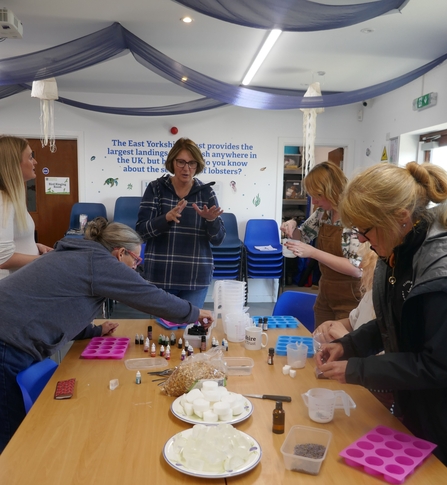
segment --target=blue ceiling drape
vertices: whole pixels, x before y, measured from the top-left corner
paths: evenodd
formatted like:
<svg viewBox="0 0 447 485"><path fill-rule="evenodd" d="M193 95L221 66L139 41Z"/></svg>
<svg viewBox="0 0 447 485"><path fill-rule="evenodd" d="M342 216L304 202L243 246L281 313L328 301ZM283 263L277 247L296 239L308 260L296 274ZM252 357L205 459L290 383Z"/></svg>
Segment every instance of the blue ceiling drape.
<svg viewBox="0 0 447 485"><path fill-rule="evenodd" d="M284 31L298 31L302 32L335 29L345 27L359 23L395 10L400 11L410 0L377 0L364 3L344 5L329 5L310 0L175 0L175 2L188 7L207 16L243 26L268 30L275 29L280 29Z"/></svg>
<svg viewBox="0 0 447 485"><path fill-rule="evenodd" d="M143 41L118 23L114 24L97 32L52 48L21 56L0 60L0 99L8 97L30 89L31 81L64 75L131 52L136 61L165 79L202 96L197 100L165 106L141 108L98 106L60 97L59 102L75 107L104 113L133 116L162 116L192 113L217 108L228 104L247 108L275 110L332 107L354 103L379 96L396 89L421 76L446 60L446 54L406 74L385 82L368 87L348 92L326 94L319 97L303 97L303 91L250 88L228 84L195 71L171 59ZM181 81L186 76L187 82Z"/></svg>

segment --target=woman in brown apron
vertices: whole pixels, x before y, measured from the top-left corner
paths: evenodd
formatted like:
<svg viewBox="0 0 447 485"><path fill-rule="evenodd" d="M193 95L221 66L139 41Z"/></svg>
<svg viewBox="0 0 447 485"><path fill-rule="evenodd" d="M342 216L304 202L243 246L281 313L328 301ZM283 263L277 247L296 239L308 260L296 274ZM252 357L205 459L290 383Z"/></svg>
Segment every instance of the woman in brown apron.
<svg viewBox="0 0 447 485"><path fill-rule="evenodd" d="M338 166L331 162L322 162L314 167L304 179L304 186L307 193L311 196L313 205L318 208L298 229L295 221L288 221L281 226L281 230L289 237L298 241L290 241L285 245L297 256L303 258L312 258L318 261L321 273L319 285L319 291L314 308L315 318L315 327L328 320L337 320L348 317L351 310L357 306L361 298L360 285L361 270L359 267L361 259L358 254L359 242L356 234L341 225L337 209L339 197L347 182L346 177ZM317 247L309 245L317 237Z"/></svg>

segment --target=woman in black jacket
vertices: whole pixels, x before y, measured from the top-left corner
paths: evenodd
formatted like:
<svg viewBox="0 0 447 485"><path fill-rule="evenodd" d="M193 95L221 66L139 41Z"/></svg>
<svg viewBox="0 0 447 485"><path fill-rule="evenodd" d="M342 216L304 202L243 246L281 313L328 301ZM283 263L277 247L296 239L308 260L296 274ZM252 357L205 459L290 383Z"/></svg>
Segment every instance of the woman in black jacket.
<svg viewBox="0 0 447 485"><path fill-rule="evenodd" d="M340 203L340 214L344 224L357 230L360 242L369 241L372 248L379 256L374 279L373 296L376 319L335 342L324 345L316 357L318 367L326 377L344 383L359 384L368 388L394 392L394 412L415 435L439 445L434 452L443 463L447 464L447 323L447 207L447 174L443 169L428 163L420 165L412 161L403 168L386 163L373 166L358 175L348 184ZM431 203L440 204L430 210ZM382 350L386 352L382 355L375 355Z"/></svg>

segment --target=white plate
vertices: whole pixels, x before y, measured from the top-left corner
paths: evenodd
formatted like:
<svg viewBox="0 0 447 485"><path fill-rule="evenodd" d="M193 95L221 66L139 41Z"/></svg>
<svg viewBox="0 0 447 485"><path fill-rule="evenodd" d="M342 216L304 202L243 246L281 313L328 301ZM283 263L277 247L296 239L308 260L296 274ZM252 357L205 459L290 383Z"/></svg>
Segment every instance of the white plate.
<svg viewBox="0 0 447 485"><path fill-rule="evenodd" d="M255 467L260 461L262 454L261 447L257 441L249 435L240 431L239 432L253 441L253 452L248 461L240 468L236 470L218 473L219 472L196 472L193 470L186 468L184 464L170 460L168 456L170 448L173 444L175 437L181 435L187 437L193 432L192 428L179 433L168 440L163 449L163 455L167 463L172 467L178 471L185 474L197 477L206 478L222 478L236 476L247 472Z"/></svg>
<svg viewBox="0 0 447 485"><path fill-rule="evenodd" d="M253 410L253 405L248 399L244 397L244 408L241 414L233 417L231 420L225 421L211 422L205 421L201 418L196 415L189 416L181 414L175 408L181 407L180 400L183 396L179 396L171 405L171 411L176 417L185 422L192 424L232 424L238 423L245 420L252 414ZM228 394L232 394L230 391Z"/></svg>

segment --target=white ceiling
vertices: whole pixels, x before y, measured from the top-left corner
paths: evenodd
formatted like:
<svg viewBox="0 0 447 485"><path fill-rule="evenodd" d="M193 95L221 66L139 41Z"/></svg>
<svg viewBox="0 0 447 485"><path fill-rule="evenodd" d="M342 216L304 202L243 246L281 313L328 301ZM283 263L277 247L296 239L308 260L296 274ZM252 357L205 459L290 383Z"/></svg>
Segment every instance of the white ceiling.
<svg viewBox="0 0 447 485"><path fill-rule="evenodd" d="M170 0L128 0L122 3L116 0L10 0L0 1L0 7L8 7L23 24L23 39L7 39L0 43L0 59L26 54L58 45L92 33L118 22L144 41L176 61L201 73L238 86L266 36L266 31L243 27L213 19L192 11ZM305 90L310 83L319 80L323 93L331 91L349 91L373 85L397 77L421 66L447 53L447 0L410 0L401 13L390 14L343 29L304 33L283 33L253 80L251 86ZM69 93L145 94L179 97L178 102L201 97L165 80L138 64L131 55L127 55L81 71L58 78L59 94ZM188 13L195 21L188 25L179 20ZM327 3L353 3L348 0L327 0ZM374 31L368 34L360 32L366 28ZM82 102L82 94L76 97Z"/></svg>

